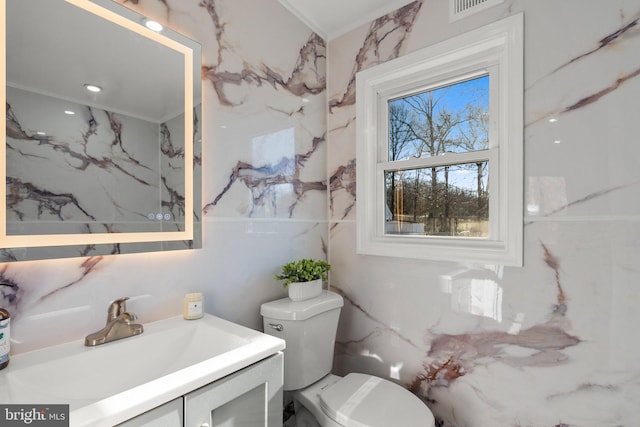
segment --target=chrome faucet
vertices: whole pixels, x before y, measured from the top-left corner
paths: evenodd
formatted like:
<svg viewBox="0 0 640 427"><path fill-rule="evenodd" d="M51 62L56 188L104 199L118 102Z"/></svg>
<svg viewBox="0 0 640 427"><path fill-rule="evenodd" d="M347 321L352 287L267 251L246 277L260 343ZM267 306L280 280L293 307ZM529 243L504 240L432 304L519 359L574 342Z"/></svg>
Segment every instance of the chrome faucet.
<svg viewBox="0 0 640 427"><path fill-rule="evenodd" d="M85 346L95 346L119 339L141 334L143 331L143 325L132 323L138 318L134 313L126 312L126 301L130 298L124 297L116 300L111 303L108 310L106 326L97 332L90 334L85 338Z"/></svg>

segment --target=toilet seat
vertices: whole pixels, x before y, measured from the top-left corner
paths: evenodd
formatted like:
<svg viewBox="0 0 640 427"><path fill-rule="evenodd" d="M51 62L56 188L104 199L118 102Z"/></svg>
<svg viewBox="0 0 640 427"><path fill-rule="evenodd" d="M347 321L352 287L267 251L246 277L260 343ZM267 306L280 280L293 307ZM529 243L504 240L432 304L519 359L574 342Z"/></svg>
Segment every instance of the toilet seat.
<svg viewBox="0 0 640 427"><path fill-rule="evenodd" d="M322 391L319 397L322 411L337 423L345 427L394 426L418 426L431 427L435 425L435 420L427 406L408 390L390 381L374 376L356 373L352 373L347 375Z"/></svg>

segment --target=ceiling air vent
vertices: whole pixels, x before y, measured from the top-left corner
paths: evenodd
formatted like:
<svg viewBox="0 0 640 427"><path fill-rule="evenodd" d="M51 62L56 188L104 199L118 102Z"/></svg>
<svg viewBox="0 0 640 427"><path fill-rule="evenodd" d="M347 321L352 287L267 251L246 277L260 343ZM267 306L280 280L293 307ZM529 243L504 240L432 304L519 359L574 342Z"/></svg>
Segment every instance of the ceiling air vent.
<svg viewBox="0 0 640 427"><path fill-rule="evenodd" d="M452 22L461 19L465 17L501 3L505 0L450 0L450 21Z"/></svg>

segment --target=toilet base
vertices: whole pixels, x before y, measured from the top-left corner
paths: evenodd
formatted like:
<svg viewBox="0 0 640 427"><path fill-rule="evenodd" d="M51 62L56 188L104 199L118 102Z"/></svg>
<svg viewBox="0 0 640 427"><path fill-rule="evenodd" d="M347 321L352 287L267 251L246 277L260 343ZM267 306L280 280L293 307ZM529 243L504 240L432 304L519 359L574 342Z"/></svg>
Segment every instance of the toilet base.
<svg viewBox="0 0 640 427"><path fill-rule="evenodd" d="M321 427L316 418L302 405L297 401L295 401L296 405L295 406L295 427Z"/></svg>

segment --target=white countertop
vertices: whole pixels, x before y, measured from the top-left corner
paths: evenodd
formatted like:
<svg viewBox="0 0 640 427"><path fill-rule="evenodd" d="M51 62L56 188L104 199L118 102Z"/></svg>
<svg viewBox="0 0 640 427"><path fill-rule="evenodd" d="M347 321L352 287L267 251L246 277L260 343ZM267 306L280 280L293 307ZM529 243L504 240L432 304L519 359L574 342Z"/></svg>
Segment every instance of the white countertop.
<svg viewBox="0 0 640 427"><path fill-rule="evenodd" d="M93 347L85 347L83 339L14 356L8 367L0 372L0 402L8 404L70 404L70 425L74 427L89 426L94 427L115 425L268 357L286 348L283 340L227 321L211 315L195 320L185 320L180 316L146 324L144 334Z"/></svg>

